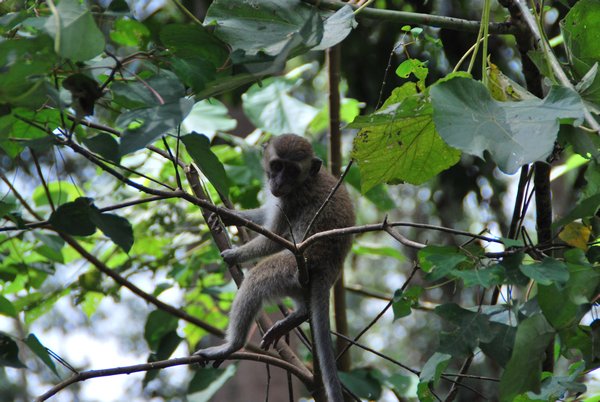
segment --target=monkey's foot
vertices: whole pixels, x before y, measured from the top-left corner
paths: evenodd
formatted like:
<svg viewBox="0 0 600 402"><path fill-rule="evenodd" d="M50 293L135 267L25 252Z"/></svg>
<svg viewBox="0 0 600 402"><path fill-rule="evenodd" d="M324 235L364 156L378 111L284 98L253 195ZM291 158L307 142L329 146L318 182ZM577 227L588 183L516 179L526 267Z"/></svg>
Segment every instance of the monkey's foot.
<svg viewBox="0 0 600 402"><path fill-rule="evenodd" d="M216 368L220 366L226 358L234 352L240 348L235 348L229 344L223 344L223 345L211 347L194 352L193 356L200 356L204 358L204 360L198 363L203 367L206 365L208 361L213 361L213 367Z"/></svg>
<svg viewBox="0 0 600 402"><path fill-rule="evenodd" d="M274 347L279 340L281 338L289 333L289 329L285 328L281 326L273 325L263 336L260 345L261 349L268 350L272 346Z"/></svg>

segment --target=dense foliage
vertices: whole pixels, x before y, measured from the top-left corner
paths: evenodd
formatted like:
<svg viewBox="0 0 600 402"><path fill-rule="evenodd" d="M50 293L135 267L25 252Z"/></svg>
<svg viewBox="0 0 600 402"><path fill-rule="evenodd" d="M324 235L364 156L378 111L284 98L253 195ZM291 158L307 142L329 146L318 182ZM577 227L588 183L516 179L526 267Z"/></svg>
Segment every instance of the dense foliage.
<svg viewBox="0 0 600 402"><path fill-rule="evenodd" d="M206 222L219 205L255 208L263 197L259 145L270 136L291 132L310 137L320 157L334 166L338 154L349 167L342 177L354 198L358 213L355 242L337 298L347 301L346 311L336 310L337 331L354 340L340 365L342 382L353 397L371 400L557 400L594 397L593 371L600 365L599 335L596 304L600 290L600 149L599 0L545 1L530 10L519 1L372 1L364 9L333 1L270 0L160 1L7 1L0 4L0 359L0 400L86 395L85 386L100 377L143 371L119 397L165 400L208 400L235 375L237 364L222 368L199 368L188 354L222 334L241 269L224 265L218 252L247 237L246 229L228 231ZM295 393L307 395L312 383L308 348L295 346L267 356L253 344L231 359L282 367L304 383ZM134 360L108 367L96 365L92 342L114 337ZM164 375L176 365L189 365L179 379ZM343 126L341 146L327 134ZM87 340L61 345L60 336L72 341L79 332ZM268 390L270 373L259 376Z"/></svg>

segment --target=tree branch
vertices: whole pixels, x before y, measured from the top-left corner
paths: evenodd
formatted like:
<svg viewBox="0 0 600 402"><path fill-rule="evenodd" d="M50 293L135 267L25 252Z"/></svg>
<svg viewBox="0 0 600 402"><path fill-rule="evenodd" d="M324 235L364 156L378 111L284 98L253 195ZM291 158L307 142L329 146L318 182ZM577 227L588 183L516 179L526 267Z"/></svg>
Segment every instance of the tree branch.
<svg viewBox="0 0 600 402"><path fill-rule="evenodd" d="M67 387L72 384L93 378L113 376L166 368L183 365L188 365L205 362L204 358L200 356L190 356L135 365L104 369L84 371L72 376L56 385L35 400L37 402L43 402ZM227 360L246 360L264 363L279 367L296 376L299 380L303 382L307 388L311 388L313 381L313 377L300 370L295 366L280 359L268 355L245 352L235 352L228 357Z"/></svg>
<svg viewBox="0 0 600 402"><path fill-rule="evenodd" d="M370 8L365 8L358 14L358 18L374 19L379 22L383 21L401 24L423 25L468 32L478 32L480 28L480 22L460 19L452 17L389 10ZM335 11L347 5L357 10L357 6L345 2L330 0L301 0L304 2L323 9L333 10ZM510 23L489 23L489 33L498 34L512 34L514 30Z"/></svg>

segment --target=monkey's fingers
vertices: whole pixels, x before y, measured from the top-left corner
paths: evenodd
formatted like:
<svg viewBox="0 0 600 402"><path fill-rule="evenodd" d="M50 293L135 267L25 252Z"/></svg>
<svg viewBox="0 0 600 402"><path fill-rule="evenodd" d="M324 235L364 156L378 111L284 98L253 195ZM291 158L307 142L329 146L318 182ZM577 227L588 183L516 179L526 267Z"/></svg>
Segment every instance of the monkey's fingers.
<svg viewBox="0 0 600 402"><path fill-rule="evenodd" d="M274 347L281 338L289 332L287 331L281 331L275 327L271 327L264 335L262 339L260 344L260 348L264 350L269 350L272 346Z"/></svg>
<svg viewBox="0 0 600 402"><path fill-rule="evenodd" d="M207 225L209 226L210 230L215 232L220 234L223 230L223 228L219 219L219 217L216 213L212 213L208 216L207 221Z"/></svg>

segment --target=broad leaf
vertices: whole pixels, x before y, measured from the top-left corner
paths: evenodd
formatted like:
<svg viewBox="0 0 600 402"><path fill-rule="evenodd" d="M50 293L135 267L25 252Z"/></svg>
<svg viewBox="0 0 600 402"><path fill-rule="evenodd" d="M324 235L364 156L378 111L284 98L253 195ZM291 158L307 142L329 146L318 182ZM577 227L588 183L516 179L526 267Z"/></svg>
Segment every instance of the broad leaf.
<svg viewBox="0 0 600 402"><path fill-rule="evenodd" d="M423 367L419 377L421 382L432 383L436 385L441 377L444 371L450 362L452 356L448 354L440 353L436 352L429 358Z"/></svg>
<svg viewBox="0 0 600 402"><path fill-rule="evenodd" d="M194 104L191 111L181 124L183 133L189 133L194 132L204 134L211 140L218 131L228 131L233 129L237 126L237 121L229 116L227 108L225 105L216 99L209 99L200 101Z"/></svg>
<svg viewBox="0 0 600 402"><path fill-rule="evenodd" d="M29 334L25 340L25 344L29 347L34 354L39 357L42 361L55 375L59 376L58 372L54 363L48 352L47 348L42 345L34 334Z"/></svg>
<svg viewBox="0 0 600 402"><path fill-rule="evenodd" d="M6 334L0 331L0 366L18 368L25 368L26 366L20 361L18 357L19 351L17 344L13 339Z"/></svg>
<svg viewBox="0 0 600 402"><path fill-rule="evenodd" d="M500 385L500 402L512 402L515 396L527 391L540 392L542 362L545 356L544 352L549 343L554 339L555 332L546 320L541 314L537 314L521 322L518 326L512 355L501 378Z"/></svg>
<svg viewBox="0 0 600 402"><path fill-rule="evenodd" d="M134 242L133 230L131 225L128 220L115 214L102 213L94 207L90 212L90 219L102 232L127 253L131 248Z"/></svg>
<svg viewBox="0 0 600 402"><path fill-rule="evenodd" d="M168 359L173 353L177 347L181 342L184 339L178 336L176 331L171 331L162 337L158 347L156 353L151 353L148 359L148 362L152 362L164 360ZM153 379L157 377L160 371L158 370L150 370L147 371L142 383L144 387Z"/></svg>
<svg viewBox="0 0 600 402"><path fill-rule="evenodd" d="M0 295L0 314L3 315L11 317L16 318L18 313L13 304L7 299L4 296Z"/></svg>
<svg viewBox="0 0 600 402"><path fill-rule="evenodd" d="M324 29L323 36L319 45L313 48L312 50L324 50L341 42L351 31L351 30L357 26L354 16L354 11L351 7L346 5L327 18L324 22Z"/></svg>
<svg viewBox="0 0 600 402"><path fill-rule="evenodd" d="M76 0L61 0L57 7L56 13L48 17L45 27L46 31L54 38L55 44L55 51L63 57L76 61L86 61L98 55L104 50L105 42L103 34L99 29L92 15L83 4Z"/></svg>
<svg viewBox="0 0 600 402"><path fill-rule="evenodd" d="M100 133L93 137L84 139L83 142L84 145L93 152L98 154L104 158L108 160L116 163L120 162L119 144L112 135L105 133Z"/></svg>
<svg viewBox="0 0 600 402"><path fill-rule="evenodd" d="M570 10L566 17L561 23L561 28L564 38L568 55L570 62L578 76L582 78L595 63L600 62L600 42L598 38L596 29L592 29L600 18L600 4L595 0L580 0Z"/></svg>
<svg viewBox="0 0 600 402"><path fill-rule="evenodd" d="M162 339L173 331L177 330L178 322L178 318L162 310L154 310L148 315L144 331L144 337L151 351L158 351Z"/></svg>
<svg viewBox="0 0 600 402"><path fill-rule="evenodd" d="M413 184L421 184L458 162L461 152L448 146L440 137L435 130L432 118L432 108L426 97L416 91L416 83L406 83L402 87L395 89L382 108L372 115L357 117L349 127L361 129L354 141L352 155L360 167L362 192L364 193L380 183L398 183L404 181Z"/></svg>
<svg viewBox="0 0 600 402"><path fill-rule="evenodd" d="M58 207L55 212L52 213L49 219L49 223L58 230L74 236L88 236L93 234L96 230L96 226L92 221L90 217L90 207L92 204L92 199L84 197L81 197L72 202L66 203Z"/></svg>
<svg viewBox="0 0 600 402"><path fill-rule="evenodd" d="M259 85L255 84L242 96L244 112L256 127L276 135L288 133L294 133L302 136L311 122L318 112L317 109L292 96L291 93L295 86L292 80L284 78L271 78L264 81Z"/></svg>
<svg viewBox="0 0 600 402"><path fill-rule="evenodd" d="M175 74L168 70L161 70L160 72L143 81L125 82L115 82L110 87L116 103L130 109L142 108L178 102L185 94L185 89L181 82ZM120 122L124 117L118 120Z"/></svg>
<svg viewBox="0 0 600 402"><path fill-rule="evenodd" d="M530 99L517 102L499 102L494 100L483 84L468 78L458 77L437 84L430 89L434 112L433 119L440 136L450 145L467 153L483 158L484 152L488 151L501 170L506 173L513 174L524 164L545 160L551 154L558 132L560 119L583 119L583 103L577 93L572 90L561 87L553 87L545 99Z"/></svg>
<svg viewBox="0 0 600 402"><path fill-rule="evenodd" d="M421 268L423 271L429 273L429 280L437 280L447 275L454 270L457 265L468 260L469 259L455 247L439 246L428 246L418 251L418 257Z"/></svg>
<svg viewBox="0 0 600 402"><path fill-rule="evenodd" d="M479 312L474 312L464 309L453 303L437 306L434 312L446 320L454 324L456 328L450 332L445 331L441 333L440 340L439 352L449 354L456 357L467 357L471 355L480 342L490 342L494 335L490 326L489 317Z"/></svg>
<svg viewBox="0 0 600 402"><path fill-rule="evenodd" d="M202 172L216 189L221 194L226 197L229 195L229 181L223 166L216 156L210 148L210 143L207 137L199 134L194 133L184 136L181 138L188 152L192 157Z"/></svg>
<svg viewBox="0 0 600 402"><path fill-rule="evenodd" d="M323 24L314 8L310 7L298 0L265 0L258 2L240 2L233 4L228 0L216 0L211 5L205 19L205 24L215 24L215 35L231 46L233 51L240 50L249 56L253 56L260 52L272 56L280 54L286 46L292 42L296 37L300 37L302 46L308 49L319 44L323 35Z"/></svg>
<svg viewBox="0 0 600 402"><path fill-rule="evenodd" d="M569 271L566 264L552 258L545 258L542 262L520 266L520 269L526 276L542 285L550 285L554 283L559 284L557 285L564 284L569 278Z"/></svg>
<svg viewBox="0 0 600 402"><path fill-rule="evenodd" d="M515 327L495 322L490 322L490 327L494 337L488 342L480 342L479 346L483 353L490 357L498 364L503 367L508 363L512 354L517 328Z"/></svg>
<svg viewBox="0 0 600 402"><path fill-rule="evenodd" d="M559 286L555 283L548 286L538 286L538 302L544 315L554 328L560 330L578 324L581 319L590 308L589 303L592 297L596 295L596 291L597 287L600 283L600 272L590 265L582 265L574 264L569 262L567 265L569 273L569 278L565 286Z"/></svg>
<svg viewBox="0 0 600 402"><path fill-rule="evenodd" d="M568 223L578 219L594 216L600 208L600 193L596 193L598 194L593 195L588 198L581 201L564 217L553 224L554 228L562 226Z"/></svg>
<svg viewBox="0 0 600 402"><path fill-rule="evenodd" d="M175 128L188 115L192 108L194 103L193 99L187 98L181 98L178 102L170 103L153 107L135 110L124 114L119 117L117 124L124 125L128 125L135 122L135 125L127 128L123 133L120 144L120 154L125 155L141 149L152 143L161 136L166 134L170 130Z"/></svg>

